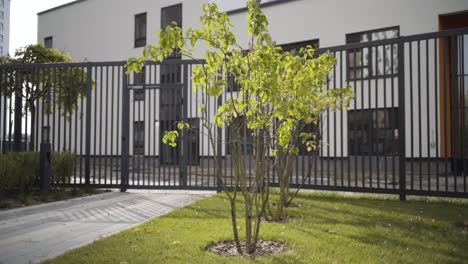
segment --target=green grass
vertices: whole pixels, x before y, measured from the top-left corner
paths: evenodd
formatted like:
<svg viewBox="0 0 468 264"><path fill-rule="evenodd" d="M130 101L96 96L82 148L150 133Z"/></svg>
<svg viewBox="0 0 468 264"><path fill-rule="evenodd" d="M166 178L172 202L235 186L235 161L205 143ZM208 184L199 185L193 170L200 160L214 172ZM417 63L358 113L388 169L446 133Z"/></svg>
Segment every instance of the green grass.
<svg viewBox="0 0 468 264"><path fill-rule="evenodd" d="M356 195L344 196L331 193L303 193L294 201L302 207L289 208L287 213L296 220L286 223L266 223L262 225L261 238L269 240L284 241L291 247L291 251L275 257L263 258L218 257L204 250L207 245L215 241L232 239L229 216L229 205L223 194L208 198L137 227L70 252L49 262L52 263L464 263L468 260L468 230L464 229L463 224L468 218L468 201L453 201L417 198L404 203L391 196Z"/></svg>

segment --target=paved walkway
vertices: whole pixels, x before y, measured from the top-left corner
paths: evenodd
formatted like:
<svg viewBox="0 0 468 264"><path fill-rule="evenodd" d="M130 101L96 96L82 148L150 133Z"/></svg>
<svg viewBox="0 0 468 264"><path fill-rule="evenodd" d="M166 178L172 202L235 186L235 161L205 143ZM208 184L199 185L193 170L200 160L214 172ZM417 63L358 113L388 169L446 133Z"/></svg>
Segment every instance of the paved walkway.
<svg viewBox="0 0 468 264"><path fill-rule="evenodd" d="M21 263L34 263L60 255L67 251L90 243L101 238L121 231L167 213L177 208L182 207L200 199L215 194L211 192L191 192L171 191L163 192L138 191L127 193L113 192L65 201L23 208L0 212L0 264Z"/></svg>

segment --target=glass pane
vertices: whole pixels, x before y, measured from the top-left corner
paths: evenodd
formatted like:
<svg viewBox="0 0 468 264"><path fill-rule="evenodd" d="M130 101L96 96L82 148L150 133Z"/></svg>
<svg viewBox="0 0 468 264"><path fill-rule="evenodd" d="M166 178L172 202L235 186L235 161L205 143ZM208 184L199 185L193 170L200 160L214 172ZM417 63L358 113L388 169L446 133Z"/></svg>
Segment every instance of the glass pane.
<svg viewBox="0 0 468 264"><path fill-rule="evenodd" d="M162 16L161 23L161 28L166 28L167 26L172 24L172 22L176 22L179 27L182 27L182 5L181 4L168 7L162 8L161 13L161 18Z"/></svg>

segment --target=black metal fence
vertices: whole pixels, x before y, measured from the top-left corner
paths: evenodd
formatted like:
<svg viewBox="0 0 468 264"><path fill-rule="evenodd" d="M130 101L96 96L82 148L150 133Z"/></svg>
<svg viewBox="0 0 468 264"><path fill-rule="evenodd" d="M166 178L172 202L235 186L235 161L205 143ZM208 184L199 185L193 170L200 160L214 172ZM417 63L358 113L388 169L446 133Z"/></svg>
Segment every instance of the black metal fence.
<svg viewBox="0 0 468 264"><path fill-rule="evenodd" d="M0 65L1 96L0 101L0 149L2 153L20 148L38 152L39 143L46 141L51 143L53 151L67 151L78 155L72 185L90 184L97 187L183 189L219 189L213 153L208 143L207 130L201 121L200 105L206 105L209 118L228 97L237 95L232 87L219 99L210 98L192 89L191 72L201 62L193 60L173 60L160 63L148 62L142 73L126 75L125 62L80 63L36 65ZM467 197L468 144L468 28L318 49L318 53L330 51L338 61L330 77L329 87L341 87L350 84L356 95L349 109L324 114L319 126L321 142L319 154L312 156L301 150L291 176L291 185L314 189L430 196ZM227 140L229 130L214 129L218 157L221 161L224 180L230 187L233 183L232 158ZM179 120L190 124L191 130L183 132L175 149L161 143L164 131L174 129ZM252 177L254 163L251 159L246 163L246 173ZM273 185L278 184L278 179L272 169L271 180Z"/></svg>

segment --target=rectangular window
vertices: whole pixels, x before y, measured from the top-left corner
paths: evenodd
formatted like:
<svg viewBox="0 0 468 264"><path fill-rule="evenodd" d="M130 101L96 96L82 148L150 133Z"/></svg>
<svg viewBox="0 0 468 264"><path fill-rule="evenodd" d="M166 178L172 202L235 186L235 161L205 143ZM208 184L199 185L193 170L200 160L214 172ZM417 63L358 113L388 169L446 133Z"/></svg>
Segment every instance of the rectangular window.
<svg viewBox="0 0 468 264"><path fill-rule="evenodd" d="M398 155L398 108L386 108L384 109L376 109L352 110L348 112L349 144L350 155Z"/></svg>
<svg viewBox="0 0 468 264"><path fill-rule="evenodd" d="M146 46L147 26L147 16L146 12L141 14L135 15L135 39L134 44L135 48Z"/></svg>
<svg viewBox="0 0 468 264"><path fill-rule="evenodd" d="M241 151L242 155L252 155L253 153L253 138L252 131L248 129L247 128L244 118L239 118L239 117L233 122L232 122L231 126L226 128L226 154L228 155L232 155L233 153L233 131L231 131L235 128L239 128L240 130L240 135Z"/></svg>
<svg viewBox="0 0 468 264"><path fill-rule="evenodd" d="M4 0L0 0L0 7L3 8L4 8L5 4L4 5Z"/></svg>
<svg viewBox="0 0 468 264"><path fill-rule="evenodd" d="M134 124L134 148L133 146L134 151L134 155L144 155L145 135L145 128L144 121L135 121Z"/></svg>
<svg viewBox="0 0 468 264"><path fill-rule="evenodd" d="M284 52L289 52L294 54L292 55L294 55L299 52L300 49L303 48L307 47L309 45L313 47L314 49L318 49L319 47L319 39L312 39L314 40L310 40L304 41L277 45L281 47Z"/></svg>
<svg viewBox="0 0 468 264"><path fill-rule="evenodd" d="M227 90L228 92L232 92L239 91L240 89L239 83L235 80L235 76L231 73L229 73L231 72L227 73L227 86L228 84Z"/></svg>
<svg viewBox="0 0 468 264"><path fill-rule="evenodd" d="M161 9L161 28L164 30L167 26L172 25L173 22L177 23L178 27L182 28L182 4L179 4L170 6Z"/></svg>
<svg viewBox="0 0 468 264"><path fill-rule="evenodd" d="M51 37L48 37L44 38L44 44L46 48L53 48L53 37L49 36Z"/></svg>
<svg viewBox="0 0 468 264"><path fill-rule="evenodd" d="M388 45L381 45L356 49L351 49L347 51L347 74L349 80L355 80L373 77L390 77L398 73L398 55L397 44L390 44ZM347 34L346 37L346 43L361 43L395 38L399 38L399 27L394 27Z"/></svg>
<svg viewBox="0 0 468 264"><path fill-rule="evenodd" d="M178 27L182 28L182 4L178 4L166 7L165 7L161 9L161 29L165 29L166 27L172 25L174 21L176 23ZM173 55L166 57L169 59L179 59L180 55L176 51Z"/></svg>
<svg viewBox="0 0 468 264"><path fill-rule="evenodd" d="M3 46L0 46L0 54L3 54Z"/></svg>
<svg viewBox="0 0 468 264"><path fill-rule="evenodd" d="M316 136L316 141L318 144L318 139L320 138L320 134L319 136L320 130L319 131L320 124L318 123L317 125L313 123L307 125L302 129L302 133L314 133ZM299 143L298 141L299 147L298 145L299 151L299 155L307 156L308 155L312 155L310 154L314 152L309 152L306 145L302 143L302 141L300 137L299 138Z"/></svg>
<svg viewBox="0 0 468 264"><path fill-rule="evenodd" d="M144 86L146 82L146 69L147 68L143 67L140 73L134 73L134 85L138 86ZM135 89L134 90L134 101L141 101L145 100L145 91L144 87L141 88Z"/></svg>
<svg viewBox="0 0 468 264"><path fill-rule="evenodd" d="M319 48L319 39L315 39L311 40L297 42L278 45L279 46L280 46L284 52L289 52L293 54L294 55L299 52L300 48L304 48L310 45L315 49ZM238 83L239 82L236 82L233 74L228 73L227 78L227 82L228 86L227 90L228 92L232 92L239 91L240 87Z"/></svg>
<svg viewBox="0 0 468 264"><path fill-rule="evenodd" d="M43 126L42 135L42 142L45 143L50 143L50 126Z"/></svg>
<svg viewBox="0 0 468 264"><path fill-rule="evenodd" d="M200 157L199 152L200 144L199 140L200 134L200 120L197 118L189 118L188 121L190 128L187 133L187 142L189 158L190 165L198 165L199 163Z"/></svg>
<svg viewBox="0 0 468 264"><path fill-rule="evenodd" d="M0 23L0 32L3 32L4 30L4 24L2 23Z"/></svg>
<svg viewBox="0 0 468 264"><path fill-rule="evenodd" d="M4 19L4 11L0 11L0 19Z"/></svg>
<svg viewBox="0 0 468 264"><path fill-rule="evenodd" d="M4 39L3 41L3 34L0 34L0 43L3 43Z"/></svg>

